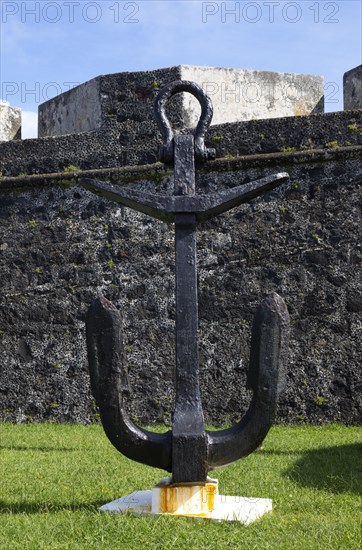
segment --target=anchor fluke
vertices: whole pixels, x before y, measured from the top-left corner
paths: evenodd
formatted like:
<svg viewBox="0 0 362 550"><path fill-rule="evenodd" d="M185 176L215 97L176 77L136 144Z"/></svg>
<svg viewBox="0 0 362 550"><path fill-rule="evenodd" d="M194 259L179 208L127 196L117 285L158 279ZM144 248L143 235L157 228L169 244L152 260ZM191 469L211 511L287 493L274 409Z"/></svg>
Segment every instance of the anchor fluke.
<svg viewBox="0 0 362 550"><path fill-rule="evenodd" d="M247 382L248 388L253 390L253 397L248 410L240 422L228 429L215 432L208 432L209 442L208 464L211 469L229 464L249 455L261 444L273 423L279 395L283 391L285 382L285 372L288 355L289 329L290 324L288 311L285 302L277 293L273 292L267 296L258 308L254 316L251 344L250 361Z"/></svg>
<svg viewBox="0 0 362 550"><path fill-rule="evenodd" d="M284 390L286 381L286 366L288 361L290 321L288 311L285 302L278 293L274 292L267 296L258 308L255 314L253 323L251 344L250 363L247 380L247 387L255 392L261 391L261 388L268 387L268 396L271 397L270 393L272 388L276 390L275 395L277 399Z"/></svg>
<svg viewBox="0 0 362 550"><path fill-rule="evenodd" d="M92 392L98 406L103 426L108 438L118 451L133 460L155 467L171 471L171 431L161 434L153 433L139 427L130 420L125 410L125 399L130 391L123 344L121 315L112 303L101 296L95 300L88 310L86 318L86 332L90 375Z"/></svg>

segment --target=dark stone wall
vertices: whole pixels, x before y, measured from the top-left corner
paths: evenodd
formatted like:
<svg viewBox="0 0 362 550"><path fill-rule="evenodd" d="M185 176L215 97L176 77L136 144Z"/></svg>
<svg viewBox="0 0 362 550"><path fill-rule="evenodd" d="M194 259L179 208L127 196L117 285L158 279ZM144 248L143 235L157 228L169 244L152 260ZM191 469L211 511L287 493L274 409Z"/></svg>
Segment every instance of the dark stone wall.
<svg viewBox="0 0 362 550"><path fill-rule="evenodd" d="M361 125L361 112L284 119L261 121L216 127L210 133L210 142L231 160L219 160L198 172L198 192L211 192L280 171L290 172L290 184L200 226L198 240L200 340L200 361L203 402L208 422L217 423L235 420L246 410L250 397L245 388L252 316L264 294L274 289L284 297L291 315L292 329L287 389L279 404L278 422L361 422L361 334L362 330L361 245L361 133L348 128ZM9 191L9 180L0 180L0 405L0 420L44 420L88 422L98 419L90 392L86 358L84 321L86 309L97 294L102 293L123 312L129 374L133 391L129 405L132 417L142 423L169 421L172 409L174 365L174 281L173 228L97 197L75 185L35 184L30 188ZM74 149L79 146L78 167L109 166L113 142L97 135L108 150L110 157L95 156L99 144L82 150L81 144L89 135L33 140L0 146L1 162L6 175L25 171L32 161L35 172L61 170L65 158L72 164ZM167 191L173 183L169 175L155 177L150 166L150 175L137 182L126 176L120 183L157 192ZM233 160L232 155L258 152L257 134L269 135L263 155ZM315 148L324 147L325 152L302 150L309 138ZM282 144L282 137L289 152L267 155ZM145 142L134 159L148 150ZM54 152L53 164L49 146Z"/></svg>
<svg viewBox="0 0 362 550"><path fill-rule="evenodd" d="M344 110L351 110L362 109L362 64L345 73L343 77L343 84L344 106Z"/></svg>
<svg viewBox="0 0 362 550"><path fill-rule="evenodd" d="M169 83L182 78L182 66L175 66L168 68L138 72L124 72L99 76L48 101L39 106L39 136L59 135L82 132L79 128L85 125L92 130L100 129L103 123L111 120L119 124L126 123L125 128L130 121L142 126L142 133L143 139L147 134L147 128L155 126L153 114L153 101L159 90ZM180 94L172 99L166 110L174 124L181 125L186 114L183 109ZM61 121L57 117L62 117Z"/></svg>
<svg viewBox="0 0 362 550"><path fill-rule="evenodd" d="M84 170L100 168L157 163L159 146L162 141L160 133L152 116L153 102L158 90L153 90L150 96L144 97L145 107L149 112L149 118L140 122L136 117L118 121L117 117L107 117L100 131L62 136L0 143L0 171L3 177L65 171L71 166ZM335 149L362 144L362 110L295 117L290 117L262 120L253 120L241 123L229 123L210 127L207 137L207 145L216 148L218 157L226 157L230 158L241 155L302 151L313 149ZM182 112L176 97L172 98L174 112L182 122Z"/></svg>

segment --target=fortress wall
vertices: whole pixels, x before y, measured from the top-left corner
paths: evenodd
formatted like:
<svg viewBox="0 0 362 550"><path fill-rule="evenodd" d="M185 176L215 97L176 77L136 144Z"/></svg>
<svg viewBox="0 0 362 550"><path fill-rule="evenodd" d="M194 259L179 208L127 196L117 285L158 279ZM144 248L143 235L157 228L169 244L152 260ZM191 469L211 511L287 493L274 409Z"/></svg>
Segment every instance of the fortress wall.
<svg viewBox="0 0 362 550"><path fill-rule="evenodd" d="M290 172L290 184L200 226L198 244L200 335L200 362L203 399L207 422L217 423L238 418L251 399L245 388L252 317L258 303L267 292L275 290L283 296L291 314L292 328L287 389L279 404L278 422L313 422L340 421L358 424L361 420L361 320L362 300L361 277L361 189L362 173L360 133L347 128L361 125L361 112L311 116L308 123L304 118L262 121L214 127L208 136L218 149L221 158L198 172L198 191L211 192L280 171ZM174 279L173 228L95 196L74 183L63 185L56 181L32 182L22 175L16 180L3 177L0 182L0 419L18 421L45 420L89 422L97 418L88 380L84 322L86 309L99 291L112 300L124 315L126 349L132 392L129 407L132 417L143 423L168 421L172 410L174 365ZM4 165L13 157L18 169L39 161L35 149L45 153L39 157L40 170L61 168L62 163L72 161L73 145L89 138L85 135L0 144ZM162 193L173 183L171 173L151 164L142 177L126 173L116 178L120 184ZM355 140L353 146L269 153L293 126L289 143L328 143L334 136L339 143ZM247 129L270 137L259 140L260 154L235 159L230 156L245 150L256 153ZM93 148L93 168L103 165L102 148ZM92 154L90 145L78 164L86 167ZM135 163L149 150L134 150ZM58 157L47 156L49 142ZM63 140L64 148L54 147L55 140ZM271 130L279 124L278 138Z"/></svg>

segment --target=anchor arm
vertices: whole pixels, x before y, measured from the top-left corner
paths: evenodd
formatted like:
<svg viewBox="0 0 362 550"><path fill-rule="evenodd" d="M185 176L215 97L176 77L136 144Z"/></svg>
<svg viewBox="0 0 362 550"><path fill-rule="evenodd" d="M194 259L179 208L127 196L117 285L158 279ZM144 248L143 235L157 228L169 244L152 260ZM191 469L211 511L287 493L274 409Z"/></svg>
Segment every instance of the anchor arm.
<svg viewBox="0 0 362 550"><path fill-rule="evenodd" d="M279 186L289 179L289 174L281 172L250 182L238 186L212 195L200 195L199 198L198 208L196 214L198 222L203 222L213 217L221 214L243 203L248 202L252 199Z"/></svg>
<svg viewBox="0 0 362 550"><path fill-rule="evenodd" d="M171 431L159 434L140 428L129 419L124 406L125 397L129 392L128 376L125 363L122 334L122 323L120 315L114 305L103 297L99 297L91 306L87 312L86 325L86 332L90 375L92 392L99 409L103 427L109 439L116 449L129 458L147 465L171 471Z"/></svg>
<svg viewBox="0 0 362 550"><path fill-rule="evenodd" d="M209 449L208 460L209 468L214 469L234 462L252 453L263 441L273 422L276 410L278 396L283 391L285 382L285 374L288 352L289 328L289 316L284 300L276 293L271 293L261 304L256 312L253 324L249 370L247 382L249 387L254 393L250 407L241 421L231 428L214 432L208 431Z"/></svg>
<svg viewBox="0 0 362 550"><path fill-rule="evenodd" d="M126 188L106 182L95 180L88 178L82 178L79 182L84 188L96 194L104 197L115 202L120 203L130 208L165 222L173 222L173 214L171 211L172 201L172 197L161 195L152 195L148 193Z"/></svg>
<svg viewBox="0 0 362 550"><path fill-rule="evenodd" d="M87 189L97 194L165 222L171 223L175 221L175 215L179 213L195 214L197 222L202 222L221 214L268 191L277 187L289 179L289 175L283 172L272 175L211 195L178 195L174 196L156 195L125 188L106 182L84 178L80 180L80 184ZM176 143L183 140L176 138Z"/></svg>

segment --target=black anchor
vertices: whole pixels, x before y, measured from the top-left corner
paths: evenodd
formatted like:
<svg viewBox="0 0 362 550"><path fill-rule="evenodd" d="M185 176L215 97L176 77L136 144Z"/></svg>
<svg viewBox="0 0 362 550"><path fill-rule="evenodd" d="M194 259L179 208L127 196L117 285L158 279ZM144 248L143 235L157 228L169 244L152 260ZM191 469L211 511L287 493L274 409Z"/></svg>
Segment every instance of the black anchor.
<svg viewBox="0 0 362 550"><path fill-rule="evenodd" d="M269 294L257 309L252 328L251 353L247 384L253 391L253 398L248 410L240 422L230 428L212 432L205 430L199 385L198 340L197 336L198 316L196 252L196 225L274 188L287 180L288 174L280 173L211 195L197 195L195 191L195 163L215 158L215 150L205 148L204 138L213 114L211 101L197 84L189 81L175 81L163 88L155 100L155 116L163 135L164 142L160 150L160 160L174 165L174 196L157 195L128 189L109 183L86 179L80 180L83 186L96 193L160 220L175 223L176 301L176 397L171 430L161 434L148 431L138 426L130 420L125 409L125 398L129 391L122 334L122 323L120 313L105 297L98 298L88 310L86 322L88 355L92 392L99 408L103 427L112 444L123 454L133 460L172 472L172 483L205 483L209 470L229 464L250 454L260 445L273 423L278 397L283 389L288 350L289 316L283 299L276 293ZM168 98L180 92L188 92L195 96L201 104L202 112L194 135L174 135L164 110Z"/></svg>

